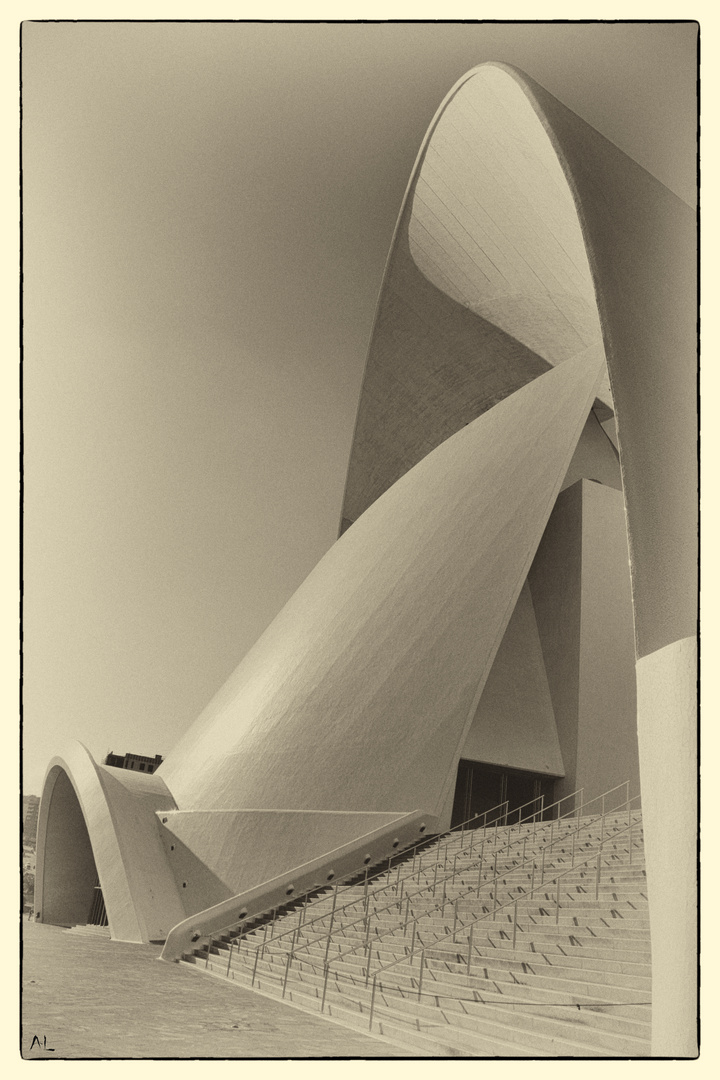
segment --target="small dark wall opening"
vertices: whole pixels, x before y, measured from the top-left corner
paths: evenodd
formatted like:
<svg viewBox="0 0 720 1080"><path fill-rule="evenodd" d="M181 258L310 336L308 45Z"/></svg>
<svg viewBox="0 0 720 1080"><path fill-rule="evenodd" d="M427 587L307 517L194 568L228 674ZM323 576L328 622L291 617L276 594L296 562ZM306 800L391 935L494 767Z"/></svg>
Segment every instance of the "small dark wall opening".
<svg viewBox="0 0 720 1080"><path fill-rule="evenodd" d="M554 779L540 774L461 759L459 763L451 823L452 828L469 821L471 827L504 824L505 815L520 810L521 820L527 820L553 802ZM514 823L519 818L517 813L511 819ZM506 800L508 805L499 809Z"/></svg>
<svg viewBox="0 0 720 1080"><path fill-rule="evenodd" d="M93 897L87 919L87 923L91 925L108 926L108 921L107 914L101 887L98 876L94 888Z"/></svg>
<svg viewBox="0 0 720 1080"><path fill-rule="evenodd" d="M58 768L57 777L51 791L46 830L44 853L42 897L36 898L40 921L51 924L69 926L86 924L95 898L95 886L98 876L89 835L78 799L70 780L63 769Z"/></svg>

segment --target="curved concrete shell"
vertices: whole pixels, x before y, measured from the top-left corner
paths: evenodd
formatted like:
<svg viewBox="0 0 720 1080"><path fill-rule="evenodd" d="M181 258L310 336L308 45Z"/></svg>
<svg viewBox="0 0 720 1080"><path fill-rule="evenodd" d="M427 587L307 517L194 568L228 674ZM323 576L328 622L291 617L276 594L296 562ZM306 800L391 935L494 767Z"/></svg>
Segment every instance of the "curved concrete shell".
<svg viewBox="0 0 720 1080"><path fill-rule="evenodd" d="M69 925L87 922L96 880L101 886L113 939L129 941L163 940L185 913L162 844L155 811L175 809L175 802L159 775L141 774L96 764L85 747L78 742L63 756L51 759L44 785L38 822L36 900L36 916L45 922Z"/></svg>
<svg viewBox="0 0 720 1080"><path fill-rule="evenodd" d="M283 807L289 809L411 810L418 806L437 816L442 812L471 717L590 409L602 366L602 352L591 349L520 390L438 447L378 500L325 556L159 770L182 808Z"/></svg>
<svg viewBox="0 0 720 1080"><path fill-rule="evenodd" d="M695 952L690 928L680 945L668 942L675 914L691 927L695 887L687 853L694 851L695 413L694 218L683 203L541 87L502 64L474 69L452 89L433 121L416 163L395 234L376 315L347 478L340 537L144 789L83 757L51 764L41 813L40 890L44 919L75 918L86 901L85 888L67 892L58 870L70 830L81 834L74 856L83 883L96 864L115 935L145 939L165 924L262 882L277 862L309 863L325 843L340 845L417 809L447 823L459 759L466 749L477 760L543 769L571 784L580 768L593 769L601 790L638 748L627 718L635 711L635 688L626 688L630 613L627 544L631 563L639 735L653 938L654 1053L684 1055L694 1051ZM607 679L614 680L611 711L602 692ZM602 754L609 739L622 751Z"/></svg>
<svg viewBox="0 0 720 1080"><path fill-rule="evenodd" d="M663 1054L695 1052L696 949L666 952L668 913L695 910L694 875L685 858L696 844L695 754L697 581L696 216L685 203L534 81L505 65L488 64L469 72L450 92L431 125L411 179L387 265L361 397L342 514L341 532L384 490L442 440L571 351L575 333L586 342L601 334L613 391L606 385L594 410L620 454L631 565L638 685L638 731L641 759L650 888L653 897L654 1051ZM658 758L668 754L680 779L670 799L661 785Z"/></svg>

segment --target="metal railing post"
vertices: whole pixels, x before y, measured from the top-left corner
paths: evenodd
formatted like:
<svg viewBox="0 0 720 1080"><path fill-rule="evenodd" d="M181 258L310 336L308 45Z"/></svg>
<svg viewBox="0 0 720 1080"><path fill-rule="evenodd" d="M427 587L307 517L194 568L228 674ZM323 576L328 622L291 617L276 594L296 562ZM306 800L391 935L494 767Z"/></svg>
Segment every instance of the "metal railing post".
<svg viewBox="0 0 720 1080"><path fill-rule="evenodd" d="M514 904L513 930L512 947L514 951L516 947L517 921L517 899Z"/></svg>
<svg viewBox="0 0 720 1080"><path fill-rule="evenodd" d="M477 891L479 892L481 885L481 879L483 866L484 850L484 845L485 841L483 840L481 843L481 850L478 871L478 878Z"/></svg>
<svg viewBox="0 0 720 1080"><path fill-rule="evenodd" d="M377 979L377 974L373 978L371 998L369 1018L369 1030L372 1030L372 1026L374 1009L376 989Z"/></svg>
<svg viewBox="0 0 720 1080"><path fill-rule="evenodd" d="M406 900L406 907L404 923L403 931L403 935L405 938L407 931L407 926L409 915L410 896L408 896Z"/></svg>
<svg viewBox="0 0 720 1080"><path fill-rule="evenodd" d="M601 864L602 850L598 851L597 864L596 879L595 898L597 902L599 895L599 889L601 869Z"/></svg>
<svg viewBox="0 0 720 1080"><path fill-rule="evenodd" d="M369 977L370 967L372 955L372 944L370 944L367 955L366 966L365 988L367 988Z"/></svg>
<svg viewBox="0 0 720 1080"><path fill-rule="evenodd" d="M411 963L414 954L414 950L416 934L417 926L417 919L413 919L413 929L411 938L410 955L410 959Z"/></svg>
<svg viewBox="0 0 720 1080"><path fill-rule="evenodd" d="M468 940L467 969L467 976L470 977L471 956L472 950L472 946L474 923L471 922Z"/></svg>
<svg viewBox="0 0 720 1080"><path fill-rule="evenodd" d="M418 1001L420 1001L422 989L423 973L424 969L425 957L425 951L423 950L421 954L420 967L419 979L418 986Z"/></svg>
<svg viewBox="0 0 720 1080"><path fill-rule="evenodd" d="M324 1008L326 996L327 987L329 972L329 965L326 960L324 964L324 976L322 997L321 1004L321 1013L324 1012Z"/></svg>
<svg viewBox="0 0 720 1080"><path fill-rule="evenodd" d="M254 983L256 975L256 971L259 957L260 950L261 949L257 948L255 954L255 959L252 976L251 983L251 987L254 986Z"/></svg>
<svg viewBox="0 0 720 1080"><path fill-rule="evenodd" d="M233 947L233 942L231 942L229 951L228 962L226 972L226 979L229 975L232 959Z"/></svg>
<svg viewBox="0 0 720 1080"><path fill-rule="evenodd" d="M541 877L541 885L544 884L545 859L545 847L543 847L542 854Z"/></svg>
<svg viewBox="0 0 720 1080"><path fill-rule="evenodd" d="M283 999L285 996L287 983L290 965L293 953L292 954L292 948L288 955L286 963L285 973L283 982L282 997Z"/></svg>
<svg viewBox="0 0 720 1080"><path fill-rule="evenodd" d="M556 919L555 917L556 926L559 922L560 898L560 877L559 875L557 880L556 903Z"/></svg>
<svg viewBox="0 0 720 1080"><path fill-rule="evenodd" d="M333 929L337 898L337 883L334 890L333 904L330 916L330 921L327 933L325 955L325 963L327 963L327 959L329 954L329 950L331 942L331 938Z"/></svg>
<svg viewBox="0 0 720 1080"><path fill-rule="evenodd" d="M454 906L454 917L453 922L452 941L455 942L456 938L456 933L458 914L458 907L459 897L457 897Z"/></svg>

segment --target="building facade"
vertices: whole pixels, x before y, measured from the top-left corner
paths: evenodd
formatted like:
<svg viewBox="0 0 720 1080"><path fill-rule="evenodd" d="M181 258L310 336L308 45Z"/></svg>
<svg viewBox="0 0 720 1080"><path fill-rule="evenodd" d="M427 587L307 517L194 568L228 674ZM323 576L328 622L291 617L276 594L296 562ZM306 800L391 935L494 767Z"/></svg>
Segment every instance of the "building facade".
<svg viewBox="0 0 720 1080"><path fill-rule="evenodd" d="M696 445L695 220L690 208L531 79L501 64L484 64L461 79L443 102L418 153L393 240L373 328L337 540L159 769L151 774L98 763L78 744L49 766L40 812L36 908L44 922L84 921L98 873L114 938L161 941L178 922L421 811L432 832L505 799L517 806L543 795L557 799L582 788L586 801L625 780L642 792L653 938L654 1053L692 1053L695 1023L695 826Z"/></svg>

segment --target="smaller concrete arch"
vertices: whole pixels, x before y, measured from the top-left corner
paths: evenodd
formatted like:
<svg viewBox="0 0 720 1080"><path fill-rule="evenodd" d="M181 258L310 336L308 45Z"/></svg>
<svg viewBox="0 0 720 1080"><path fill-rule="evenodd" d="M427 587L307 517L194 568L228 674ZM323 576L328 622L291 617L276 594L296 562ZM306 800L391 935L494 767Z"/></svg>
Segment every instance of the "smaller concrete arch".
<svg viewBox="0 0 720 1080"><path fill-rule="evenodd" d="M155 810L177 808L162 778L96 764L86 746L78 742L50 762L43 787L38 824L36 906L38 921L59 925L84 924L87 920L97 874L105 899L112 939L139 942L164 939L171 927L185 916L175 881L166 860Z"/></svg>

